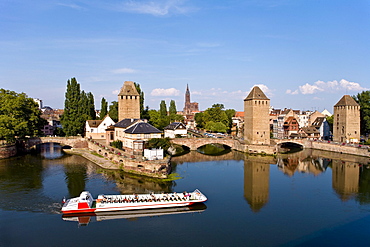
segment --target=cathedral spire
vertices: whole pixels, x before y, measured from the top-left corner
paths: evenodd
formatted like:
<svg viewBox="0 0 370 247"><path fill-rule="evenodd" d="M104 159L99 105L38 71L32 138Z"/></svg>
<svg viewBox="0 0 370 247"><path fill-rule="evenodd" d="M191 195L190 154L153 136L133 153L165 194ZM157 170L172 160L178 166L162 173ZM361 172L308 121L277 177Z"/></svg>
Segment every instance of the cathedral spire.
<svg viewBox="0 0 370 247"><path fill-rule="evenodd" d="M190 91L187 83L186 93L185 94L185 107L186 105L186 104L190 104Z"/></svg>

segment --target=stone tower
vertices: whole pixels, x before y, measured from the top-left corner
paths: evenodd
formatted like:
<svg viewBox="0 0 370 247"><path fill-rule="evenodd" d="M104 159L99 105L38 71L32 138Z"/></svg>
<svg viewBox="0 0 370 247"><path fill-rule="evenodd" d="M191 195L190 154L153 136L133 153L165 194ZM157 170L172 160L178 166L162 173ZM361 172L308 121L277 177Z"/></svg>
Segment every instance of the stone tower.
<svg viewBox="0 0 370 247"><path fill-rule="evenodd" d="M259 87L255 86L244 100L244 138L247 143L252 144L259 144L270 145L270 118L269 114L270 106L270 101Z"/></svg>
<svg viewBox="0 0 370 247"><path fill-rule="evenodd" d="M131 81L125 81L118 95L118 121L129 118L132 119L140 119L140 96L136 89L135 84Z"/></svg>
<svg viewBox="0 0 370 247"><path fill-rule="evenodd" d="M333 135L333 140L339 142L353 142L357 143L360 139L360 106L352 97L348 95L344 95L334 107L334 112Z"/></svg>

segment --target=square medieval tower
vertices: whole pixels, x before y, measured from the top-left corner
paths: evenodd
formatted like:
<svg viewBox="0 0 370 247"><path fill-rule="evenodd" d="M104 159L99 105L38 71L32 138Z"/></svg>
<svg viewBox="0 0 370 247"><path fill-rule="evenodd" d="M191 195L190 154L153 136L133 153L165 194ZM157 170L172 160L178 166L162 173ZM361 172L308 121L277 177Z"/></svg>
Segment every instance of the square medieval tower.
<svg viewBox="0 0 370 247"><path fill-rule="evenodd" d="M135 84L131 81L125 81L118 95L118 121L120 121L124 119L140 119L140 96L136 89Z"/></svg>
<svg viewBox="0 0 370 247"><path fill-rule="evenodd" d="M259 144L270 145L270 118L269 114L270 106L270 101L259 87L255 86L244 100L244 138L247 143L252 144Z"/></svg>
<svg viewBox="0 0 370 247"><path fill-rule="evenodd" d="M339 142L353 142L358 143L360 139L360 106L352 97L348 95L344 95L334 107L334 112L333 135L333 140Z"/></svg>

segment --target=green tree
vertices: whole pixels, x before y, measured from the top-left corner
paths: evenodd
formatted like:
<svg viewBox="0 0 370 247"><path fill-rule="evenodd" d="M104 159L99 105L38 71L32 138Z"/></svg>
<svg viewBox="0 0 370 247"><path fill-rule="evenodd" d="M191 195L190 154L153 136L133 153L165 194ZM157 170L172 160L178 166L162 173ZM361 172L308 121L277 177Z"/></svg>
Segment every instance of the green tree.
<svg viewBox="0 0 370 247"><path fill-rule="evenodd" d="M87 105L88 111L88 117L89 115L88 119L94 120L96 119L96 115L95 106L94 97L92 93L90 91L88 94L87 92L88 103L88 107Z"/></svg>
<svg viewBox="0 0 370 247"><path fill-rule="evenodd" d="M171 100L170 103L169 110L169 114L177 114L176 104L174 100Z"/></svg>
<svg viewBox="0 0 370 247"><path fill-rule="evenodd" d="M36 102L23 93L18 94L16 92L3 89L0 89L0 139L3 139L9 142L15 141L16 137L21 138L28 136L38 136L42 134L41 130L42 126L46 124L46 121L40 117L41 113Z"/></svg>
<svg viewBox="0 0 370 247"><path fill-rule="evenodd" d="M177 115L177 110L175 101L173 100L170 101L169 112L169 123L176 122L183 122L184 118L182 115L178 114Z"/></svg>
<svg viewBox="0 0 370 247"><path fill-rule="evenodd" d="M222 104L214 104L212 107L205 110L203 116L204 122L206 123L210 121L216 122L220 122L224 124L225 126L229 126L229 121L228 117L223 109L224 108Z"/></svg>
<svg viewBox="0 0 370 247"><path fill-rule="evenodd" d="M198 128L202 128L200 129L204 128L206 123L205 124L204 117L204 113L202 112L198 112L200 113L196 113L194 117L196 123Z"/></svg>
<svg viewBox="0 0 370 247"><path fill-rule="evenodd" d="M108 113L112 120L116 122L118 121L118 103L117 101L113 101L109 107L109 111Z"/></svg>
<svg viewBox="0 0 370 247"><path fill-rule="evenodd" d="M80 84L77 82L76 78L72 78L67 81L67 89L65 95L64 112L61 118L61 125L62 123L64 133L68 136L74 136L79 134L84 135L84 130L85 122L88 115L80 113L83 112L81 104L82 99L81 98Z"/></svg>
<svg viewBox="0 0 370 247"><path fill-rule="evenodd" d="M161 117L163 117L167 116L167 108L166 104L164 100L162 100L160 104L160 110L159 110Z"/></svg>
<svg viewBox="0 0 370 247"><path fill-rule="evenodd" d="M330 131L333 132L333 125L334 119L334 115L330 116L328 116L327 115L326 120L330 128Z"/></svg>
<svg viewBox="0 0 370 247"><path fill-rule="evenodd" d="M67 87L65 95L64 109L64 113L61 117L61 123L63 127L63 131L66 136L74 136L79 134L82 135L84 134L84 129L86 120L90 119L89 103L91 100L89 95L92 93L85 94L85 92L80 90L80 85L75 78L71 78L71 79L67 81Z"/></svg>
<svg viewBox="0 0 370 247"><path fill-rule="evenodd" d="M153 125L155 127L161 130L162 130L169 124L169 120L167 116L163 117L161 115L160 111L154 110L149 110L148 113L150 117L149 123Z"/></svg>
<svg viewBox="0 0 370 247"><path fill-rule="evenodd" d="M360 133L363 135L369 134L370 132L370 91L368 90L369 91L364 91L360 93L359 92L356 96L352 96L355 100L360 106Z"/></svg>
<svg viewBox="0 0 370 247"><path fill-rule="evenodd" d="M82 89L80 96L80 105L79 109L80 111L80 115L81 115L85 116L83 118L89 119L89 115L90 111L88 110L90 110L88 106L89 104L87 94Z"/></svg>
<svg viewBox="0 0 370 247"><path fill-rule="evenodd" d="M227 129L231 129L232 127L232 119L235 115L236 111L233 109L229 109L225 110L225 112L228 118L229 124L227 127L229 128Z"/></svg>
<svg viewBox="0 0 370 247"><path fill-rule="evenodd" d="M149 140L148 141L146 145L147 145L147 148L162 148L167 154L167 151L171 145L170 139L168 137L166 138L153 138Z"/></svg>
<svg viewBox="0 0 370 247"><path fill-rule="evenodd" d="M210 131L215 132L220 132L224 133L227 132L227 125L226 127L223 123L219 122L216 122L210 121L206 124L205 128Z"/></svg>
<svg viewBox="0 0 370 247"><path fill-rule="evenodd" d="M107 112L108 108L108 104L104 97L101 100L101 107L100 118L101 120L107 115L108 111Z"/></svg>

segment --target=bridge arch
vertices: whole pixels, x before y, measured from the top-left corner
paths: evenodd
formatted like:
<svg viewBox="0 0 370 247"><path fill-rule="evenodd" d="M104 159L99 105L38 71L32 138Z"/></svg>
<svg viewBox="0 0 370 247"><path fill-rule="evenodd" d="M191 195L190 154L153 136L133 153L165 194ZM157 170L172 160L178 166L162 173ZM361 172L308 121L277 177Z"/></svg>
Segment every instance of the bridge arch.
<svg viewBox="0 0 370 247"><path fill-rule="evenodd" d="M39 137L35 138L31 138L25 143L27 149L34 149L37 145L41 144L50 143L56 143L61 145L61 146L73 148L87 148L88 146L87 140L82 137Z"/></svg>
<svg viewBox="0 0 370 247"><path fill-rule="evenodd" d="M203 146L209 144L219 144L227 146L231 148L232 149L236 149L235 140L231 139L223 138L175 138L170 141L174 144L175 144L188 147L189 149L194 151Z"/></svg>
<svg viewBox="0 0 370 247"><path fill-rule="evenodd" d="M305 149L305 145L303 141L302 140L288 139L284 139L286 140L281 140L278 142L277 143L277 148L279 151L280 152L284 152L288 151L283 149L285 148L289 149L294 152L299 150L296 149L302 150ZM293 147L293 151L292 149Z"/></svg>

